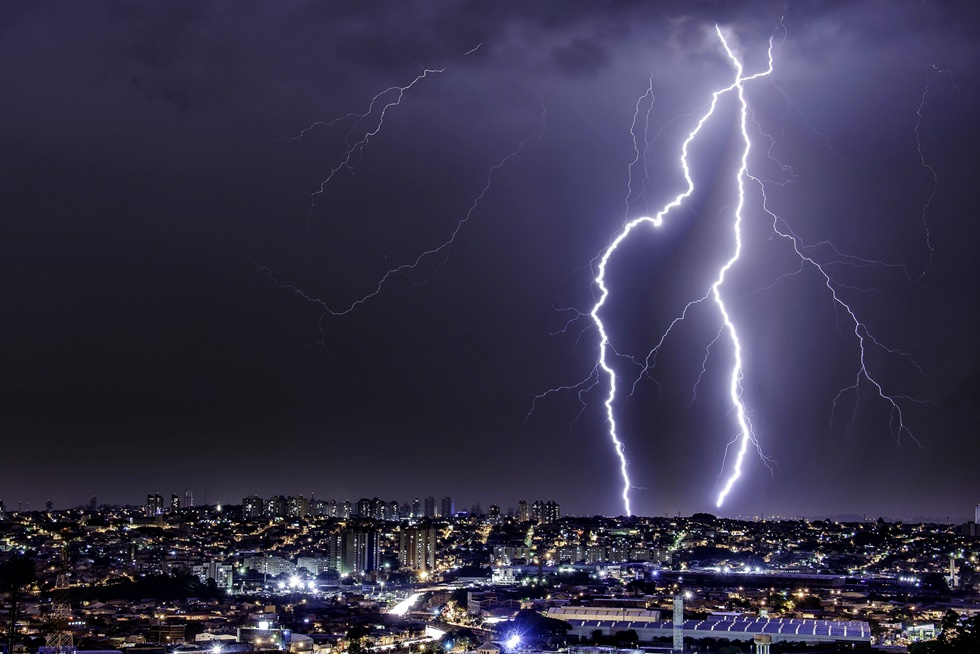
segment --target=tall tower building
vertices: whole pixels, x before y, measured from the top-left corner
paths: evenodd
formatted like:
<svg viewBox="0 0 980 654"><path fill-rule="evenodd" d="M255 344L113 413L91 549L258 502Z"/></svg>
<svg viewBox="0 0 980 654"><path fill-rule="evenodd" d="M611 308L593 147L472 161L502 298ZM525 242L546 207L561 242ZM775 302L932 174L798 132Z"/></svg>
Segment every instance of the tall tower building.
<svg viewBox="0 0 980 654"><path fill-rule="evenodd" d="M399 540L399 561L403 567L418 571L427 571L435 568L436 530L431 527L412 527L402 530Z"/></svg>
<svg viewBox="0 0 980 654"><path fill-rule="evenodd" d="M450 517L454 516L455 512L454 503L451 497L446 497L442 498L441 503L441 507L440 515L443 517Z"/></svg>
<svg viewBox="0 0 980 654"><path fill-rule="evenodd" d="M531 519L536 522L540 523L544 521L544 504L541 500L537 500L532 504L531 515Z"/></svg>
<svg viewBox="0 0 980 654"><path fill-rule="evenodd" d="M266 501L264 513L270 517L277 518L286 517L288 513L289 504L288 500L285 496L279 495L273 497Z"/></svg>
<svg viewBox="0 0 980 654"><path fill-rule="evenodd" d="M264 507L265 503L263 499L255 495L251 495L242 500L242 506L243 518L250 519L261 517L264 512Z"/></svg>
<svg viewBox="0 0 980 654"><path fill-rule="evenodd" d="M519 522L528 522L531 518L531 514L529 506L526 500L521 499L518 504L518 511L517 516Z"/></svg>
<svg viewBox="0 0 980 654"><path fill-rule="evenodd" d="M544 505L543 521L549 523L558 522L560 519L560 506L555 500L549 500Z"/></svg>
<svg viewBox="0 0 980 654"><path fill-rule="evenodd" d="M424 499L424 517L428 518L432 518L436 517L436 505L435 498L431 496Z"/></svg>
<svg viewBox="0 0 980 654"><path fill-rule="evenodd" d="M343 543L342 534L340 531L329 534L326 540L326 548L327 568L336 572L342 575L343 561Z"/></svg>
<svg viewBox="0 0 980 654"><path fill-rule="evenodd" d="M346 529L341 532L342 558L340 572L348 574L370 572L378 568L379 551L377 532L373 531L358 531Z"/></svg>
<svg viewBox="0 0 980 654"><path fill-rule="evenodd" d="M154 517L163 513L163 498L159 493L155 494L147 494L147 502L145 508L146 517Z"/></svg>
<svg viewBox="0 0 980 654"><path fill-rule="evenodd" d="M290 496L288 502L288 513L290 517L306 517L309 513L309 500L302 495L298 496Z"/></svg>
<svg viewBox="0 0 980 654"><path fill-rule="evenodd" d="M176 493L172 493L170 503L170 512L175 514L179 513L181 505L180 498Z"/></svg>

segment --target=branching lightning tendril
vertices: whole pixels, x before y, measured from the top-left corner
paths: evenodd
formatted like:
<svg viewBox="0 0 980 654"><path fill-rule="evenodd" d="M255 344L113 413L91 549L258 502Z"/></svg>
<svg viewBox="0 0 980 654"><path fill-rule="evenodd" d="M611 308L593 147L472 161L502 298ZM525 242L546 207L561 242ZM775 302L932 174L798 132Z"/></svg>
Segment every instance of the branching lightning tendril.
<svg viewBox="0 0 980 654"><path fill-rule="evenodd" d="M287 140L300 140L314 128L331 126L351 118L356 119L347 136L347 146L342 156L330 167L329 171L319 184L316 190L310 194L310 203L307 213L307 228L318 197L324 193L329 183L339 171L345 168L353 169L371 139L377 135L383 127L386 115L389 109L400 105L405 93L430 74L444 73L445 69L424 69L407 85L390 87L373 96L366 111L360 114L352 112L330 121L316 121ZM393 95L392 99L386 101L377 111L376 126L368 129L362 135L351 143L351 137L360 124L375 114L375 106L383 97Z"/></svg>
<svg viewBox="0 0 980 654"><path fill-rule="evenodd" d="M269 266L258 265L258 273L264 273L280 289L292 291L308 302L319 306L322 310L319 326L320 332L319 344L323 345L325 334L323 320L328 316L345 316L380 294L391 279L399 275L407 275L415 271L426 261L438 255L443 255L433 269L418 285L424 284L448 261L449 251L460 232L471 219L493 184L496 175L510 160L517 156L533 141L541 141L546 128L546 109L542 101L537 133L522 139L517 147L488 169L485 183L455 227L443 241L417 255L413 260L387 269L379 278L374 289L340 308L334 306L294 284L280 281ZM328 121L318 121L305 128L296 136L287 140L299 140L314 128L330 126L351 118L356 118L355 124L347 134L345 151L311 195L311 202L307 215L307 227L318 196L322 194L337 172L346 167L352 169L372 137L377 135L382 128L387 110L401 103L405 93L431 73L442 73L446 69L425 69L405 86L392 86L372 97L367 110L363 113L353 113ZM364 134L352 142L351 136L361 122L377 112L376 125L367 129ZM393 93L395 98L388 100L379 110L375 108L381 98ZM481 43L463 55L469 55L482 47Z"/></svg>

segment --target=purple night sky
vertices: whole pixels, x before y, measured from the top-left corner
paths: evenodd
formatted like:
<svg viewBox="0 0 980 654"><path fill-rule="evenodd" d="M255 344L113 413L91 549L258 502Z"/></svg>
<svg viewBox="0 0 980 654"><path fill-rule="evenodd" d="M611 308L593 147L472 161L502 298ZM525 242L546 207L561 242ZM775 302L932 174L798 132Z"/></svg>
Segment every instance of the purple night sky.
<svg viewBox="0 0 980 654"><path fill-rule="evenodd" d="M597 358L598 334L587 318L566 322L593 307L595 259L628 219L655 212L684 189L678 152L715 89L731 83L733 71L713 32L717 22L733 35L748 72L764 68L769 37L779 43L774 75L745 85L753 113L751 171L765 180L768 204L833 277L835 287L883 346L868 351L868 369L897 400L910 433L898 434L888 405L868 382L843 395L859 370L854 330L813 268L801 265L760 205L757 186L747 185L742 255L722 289L744 346L744 398L772 471L754 453L721 514L924 516L966 518L980 499L980 338L980 235L975 198L980 97L980 12L972 2L407 2L105 2L6 2L0 9L0 294L4 307L0 328L0 500L71 507L89 500L138 504L148 492L183 492L236 503L245 495L312 494L324 498L454 496L458 507L554 498L570 513L621 513L619 466L606 435L603 387L547 395L527 418L535 394L587 379ZM636 514L710 512L726 474L724 447L738 432L726 389L733 351L713 305L703 305L676 326L630 398L614 404L630 465ZM630 390L642 361L686 303L705 294L733 247L731 224L741 144L735 98L729 93L689 153L697 190L658 229L640 228L619 248L606 273L611 295L603 309L621 387ZM373 291L386 272L443 243L463 220L452 246L389 278L377 295L343 316L325 315L321 303L340 310ZM372 96L410 82L430 68L378 122L379 106L397 100L395 90L382 94L366 119ZM309 196L368 131L375 132L315 197ZM654 93L638 113L639 161L629 127L648 85Z"/></svg>

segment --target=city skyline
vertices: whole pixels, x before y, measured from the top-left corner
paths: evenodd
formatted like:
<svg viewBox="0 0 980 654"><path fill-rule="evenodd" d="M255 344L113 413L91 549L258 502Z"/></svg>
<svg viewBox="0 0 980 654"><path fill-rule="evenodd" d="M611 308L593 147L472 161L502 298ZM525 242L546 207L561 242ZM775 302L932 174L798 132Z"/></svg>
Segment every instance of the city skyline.
<svg viewBox="0 0 980 654"><path fill-rule="evenodd" d="M972 189L978 170L972 124L980 106L980 11L971 4L864 1L853 3L623 3L611 9L588 3L257 5L230 10L219 4L11 3L0 9L1 86L11 99L0 132L1 295L7 307L0 328L0 496L8 506L77 506L93 496L122 504L193 488L198 503L305 493L334 499L453 497L462 509L511 497L554 499L571 515L622 515L623 469L610 440L597 324L588 317L599 301L620 394L609 406L619 426L635 514L970 517L980 492L969 463L980 457L980 349L980 261ZM733 65L718 39L723 33L747 71L764 71L772 42L773 74L746 87L752 155L746 162L767 196L747 187L741 236L744 253L720 289L742 342L741 396L763 455L748 451L744 472L721 509L714 504L733 468L728 445L739 436L729 389L735 349L715 310L686 304L706 294L734 246L730 229L742 143L734 95L725 96L688 154L696 188L658 228L639 227L604 270L608 302L596 284L599 257L629 221L658 212L686 188L678 155L715 91L733 82ZM794 234L834 281L794 256L784 234ZM858 340L868 346L866 379L859 374ZM855 328L828 285L867 326Z"/></svg>
<svg viewBox="0 0 980 654"><path fill-rule="evenodd" d="M104 507L116 507L140 510L149 517L155 515L164 516L190 509L238 507L245 517L285 517L322 516L343 519L374 519L378 520L435 519L472 515L491 517L498 511L501 518L512 518L520 521L537 519L547 511L555 511L557 516L625 518L612 514L582 513L563 510L560 502L550 499L487 501L477 499L470 503L458 504L453 497L419 496L405 499L369 497L318 497L315 493L301 494L275 493L265 497L250 495L240 498L218 498L196 502L186 504L187 496L175 493L149 493L142 500L122 501L91 496L87 502L52 505L50 512L100 510ZM641 519L679 518L688 519L695 515L714 515L720 518L741 521L830 520L841 522L870 522L880 519L890 522L900 522L959 525L980 519L980 503L972 508L957 506L944 514L890 515L879 512L794 514L790 513L724 515L706 510L685 514L679 511L665 511L658 514L632 516ZM5 512L47 512L46 505L0 498L0 516ZM361 502L379 502L399 509L394 516L362 514ZM302 516L294 511L296 500L304 501L307 507ZM279 501L285 502L281 513L269 508L269 503ZM159 498L159 511L150 512L151 499ZM435 500L431 516L424 502L430 499ZM446 499L454 506L453 512L444 512ZM174 508L173 498L178 499L178 508Z"/></svg>

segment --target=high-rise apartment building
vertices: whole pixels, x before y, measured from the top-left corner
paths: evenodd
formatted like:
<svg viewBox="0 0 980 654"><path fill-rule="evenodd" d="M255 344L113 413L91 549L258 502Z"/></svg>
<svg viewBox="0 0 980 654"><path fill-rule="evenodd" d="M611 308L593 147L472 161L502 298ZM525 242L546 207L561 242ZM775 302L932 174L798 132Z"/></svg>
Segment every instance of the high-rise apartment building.
<svg viewBox="0 0 980 654"><path fill-rule="evenodd" d="M341 532L338 531L330 534L326 539L326 545L325 550L327 562L327 569L335 571L340 575L343 565L343 541Z"/></svg>
<svg viewBox="0 0 980 654"><path fill-rule="evenodd" d="M357 574L365 572L370 572L377 569L379 556L378 535L376 531L361 531L345 529L341 533L341 544L342 548L340 574Z"/></svg>
<svg viewBox="0 0 980 654"><path fill-rule="evenodd" d="M523 499L518 502L518 511L517 515L518 521L522 523L527 522L531 520L531 515L530 508L527 502Z"/></svg>
<svg viewBox="0 0 980 654"><path fill-rule="evenodd" d="M264 514L273 518L285 517L288 515L289 505L288 499L284 496L278 495L266 501Z"/></svg>
<svg viewBox="0 0 980 654"><path fill-rule="evenodd" d="M426 571L431 570L435 567L436 531L433 527L410 527L402 530L399 540L399 560L402 566L417 571Z"/></svg>
<svg viewBox="0 0 980 654"><path fill-rule="evenodd" d="M432 518L436 517L436 503L434 497L430 496L425 498L424 503L424 511L423 515L427 518Z"/></svg>
<svg viewBox="0 0 980 654"><path fill-rule="evenodd" d="M560 506L555 500L548 500L544 505L544 509L542 519L543 522L551 523L559 521L561 516L560 511Z"/></svg>
<svg viewBox="0 0 980 654"><path fill-rule="evenodd" d="M540 500L536 500L533 504L531 508L531 519L536 522L540 523L544 521L544 503Z"/></svg>
<svg viewBox="0 0 980 654"><path fill-rule="evenodd" d="M258 496L252 495L242 499L242 509L243 517L247 519L260 518L264 513L264 500Z"/></svg>
<svg viewBox="0 0 980 654"><path fill-rule="evenodd" d="M163 497L158 493L156 494L148 494L145 509L146 516L153 517L163 514L164 507L163 502Z"/></svg>
<svg viewBox="0 0 980 654"><path fill-rule="evenodd" d="M455 510L454 503L451 497L443 497L441 501L440 512L441 517L451 517L455 514Z"/></svg>
<svg viewBox="0 0 980 654"><path fill-rule="evenodd" d="M306 517L309 513L309 500L301 495L299 497L291 496L288 501L288 515L291 517Z"/></svg>

